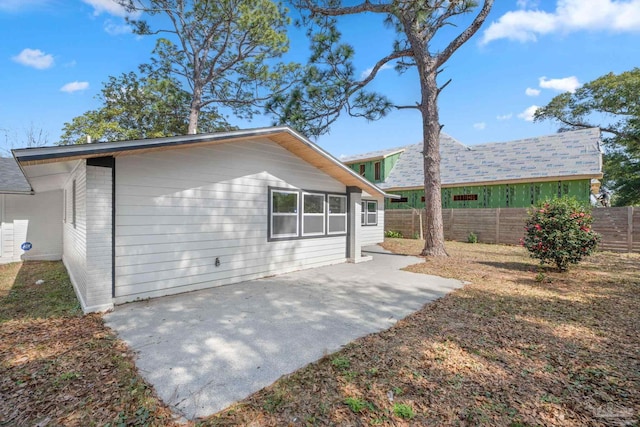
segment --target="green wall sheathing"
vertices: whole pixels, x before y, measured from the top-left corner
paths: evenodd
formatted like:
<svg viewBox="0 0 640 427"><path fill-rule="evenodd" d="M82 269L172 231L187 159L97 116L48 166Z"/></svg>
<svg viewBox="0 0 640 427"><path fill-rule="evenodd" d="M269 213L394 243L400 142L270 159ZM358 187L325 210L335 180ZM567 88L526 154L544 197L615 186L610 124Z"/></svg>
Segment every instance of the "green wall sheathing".
<svg viewBox="0 0 640 427"><path fill-rule="evenodd" d="M365 178L369 181L375 183L379 183L385 181L399 158L401 153L398 153L385 158L373 161L362 162L358 163L350 164L348 166L357 173L359 174L360 169L360 165L365 164ZM381 170L381 180L374 180L375 172L374 165L376 162L380 162Z"/></svg>
<svg viewBox="0 0 640 427"><path fill-rule="evenodd" d="M384 182L387 179L390 173L393 169L399 158L402 153L396 153L385 158L383 162L382 177Z"/></svg>
<svg viewBox="0 0 640 427"><path fill-rule="evenodd" d="M475 186L449 187L442 188L442 207L446 209L453 208L504 208L508 207L521 208L526 208L542 200L549 199L565 195L572 196L584 203L590 203L590 179L580 180L528 183ZM406 190L404 191L390 191L391 194L399 195L407 198L407 202L393 202L389 199L385 200L385 209L423 209L425 205L423 199L424 190ZM454 197L462 195L477 195L477 200L466 200L454 201Z"/></svg>

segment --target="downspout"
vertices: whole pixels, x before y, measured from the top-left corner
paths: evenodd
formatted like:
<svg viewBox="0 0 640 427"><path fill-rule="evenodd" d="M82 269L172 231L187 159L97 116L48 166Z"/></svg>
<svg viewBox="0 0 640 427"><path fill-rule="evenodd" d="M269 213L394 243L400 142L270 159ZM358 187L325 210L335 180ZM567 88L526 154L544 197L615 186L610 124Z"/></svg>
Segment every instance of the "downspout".
<svg viewBox="0 0 640 427"><path fill-rule="evenodd" d="M117 158L113 157L112 170L112 232L111 236L112 242L112 281L112 298L115 298L116 290L115 262L116 258L116 240L115 236L116 230L116 159Z"/></svg>

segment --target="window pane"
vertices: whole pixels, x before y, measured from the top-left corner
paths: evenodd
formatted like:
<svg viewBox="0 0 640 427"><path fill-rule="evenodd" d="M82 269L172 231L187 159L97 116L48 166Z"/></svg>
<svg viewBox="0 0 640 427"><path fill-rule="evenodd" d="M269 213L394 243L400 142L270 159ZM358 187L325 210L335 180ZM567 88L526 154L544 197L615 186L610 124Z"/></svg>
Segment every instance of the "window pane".
<svg viewBox="0 0 640 427"><path fill-rule="evenodd" d="M310 234L324 234L324 224L325 216L304 216L303 221L303 234L307 235Z"/></svg>
<svg viewBox="0 0 640 427"><path fill-rule="evenodd" d="M272 196L272 212L277 213L297 213L298 201L298 193L288 193L273 191Z"/></svg>
<svg viewBox="0 0 640 427"><path fill-rule="evenodd" d="M282 216L273 216L273 225L272 236L276 237L280 235L297 235L297 229L298 217L295 215L286 215Z"/></svg>
<svg viewBox="0 0 640 427"><path fill-rule="evenodd" d="M346 232L346 216L330 216L329 219L329 232L332 233L337 233Z"/></svg>
<svg viewBox="0 0 640 427"><path fill-rule="evenodd" d="M329 196L329 213L333 214L346 213L346 196Z"/></svg>
<svg viewBox="0 0 640 427"><path fill-rule="evenodd" d="M368 201L370 202L367 202L368 211L369 213L376 212L377 210L377 202L373 201Z"/></svg>
<svg viewBox="0 0 640 427"><path fill-rule="evenodd" d="M304 204L304 213L324 213L324 202L325 198L324 195L316 195L306 194L303 196Z"/></svg>
<svg viewBox="0 0 640 427"><path fill-rule="evenodd" d="M375 213L368 213L367 216L367 224L372 225L376 224L377 220L377 214Z"/></svg>

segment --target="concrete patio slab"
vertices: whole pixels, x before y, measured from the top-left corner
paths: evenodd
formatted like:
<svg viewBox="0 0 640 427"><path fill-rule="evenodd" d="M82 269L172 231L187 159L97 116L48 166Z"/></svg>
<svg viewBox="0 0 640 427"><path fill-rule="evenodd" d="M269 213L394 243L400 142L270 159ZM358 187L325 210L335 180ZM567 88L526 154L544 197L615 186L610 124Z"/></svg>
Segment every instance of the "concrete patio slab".
<svg viewBox="0 0 640 427"><path fill-rule="evenodd" d="M160 398L177 413L189 419L210 415L272 383L284 374L290 373L340 348L356 338L388 328L425 304L461 286L461 281L401 271L403 267L420 262L420 258L392 255L377 247L369 248L373 261L357 264L342 264L318 268L216 288L122 305L105 315L106 323L139 355L136 364L144 378L154 386Z"/></svg>

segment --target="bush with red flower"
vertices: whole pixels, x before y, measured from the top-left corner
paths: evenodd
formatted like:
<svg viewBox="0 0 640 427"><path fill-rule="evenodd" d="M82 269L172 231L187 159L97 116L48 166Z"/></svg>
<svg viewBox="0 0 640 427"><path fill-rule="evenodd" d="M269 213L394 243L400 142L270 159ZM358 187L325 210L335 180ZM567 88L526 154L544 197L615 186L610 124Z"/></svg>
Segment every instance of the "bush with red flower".
<svg viewBox="0 0 640 427"><path fill-rule="evenodd" d="M591 255L595 250L600 239L599 235L593 231L591 227L593 219L590 208L583 205L575 199L575 198L564 197L542 202L530 210L525 229L525 236L522 241L523 246L530 252L531 257L539 259L542 264L555 264L559 271L566 271L570 264L576 264L581 261L583 257Z"/></svg>

